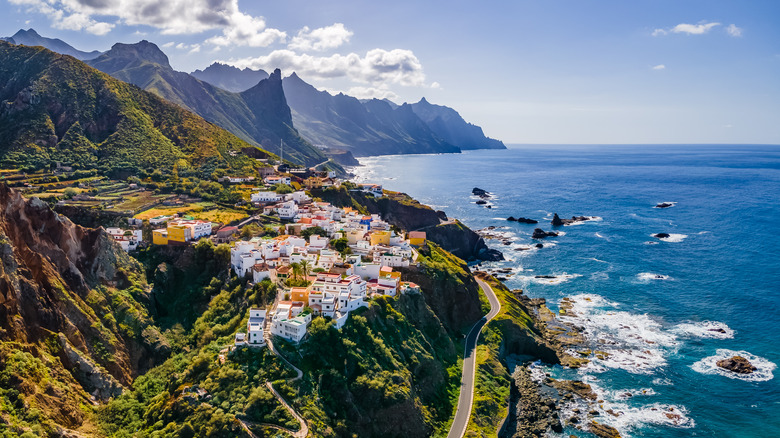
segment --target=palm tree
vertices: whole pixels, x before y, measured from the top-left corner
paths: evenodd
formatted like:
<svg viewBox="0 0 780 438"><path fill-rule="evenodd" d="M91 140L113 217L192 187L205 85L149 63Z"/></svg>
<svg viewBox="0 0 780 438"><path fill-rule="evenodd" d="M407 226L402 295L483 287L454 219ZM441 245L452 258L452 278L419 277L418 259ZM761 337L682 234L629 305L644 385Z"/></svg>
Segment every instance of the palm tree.
<svg viewBox="0 0 780 438"><path fill-rule="evenodd" d="M300 265L303 276L304 281L308 281L309 266L310 262L308 260L304 259L300 262Z"/></svg>
<svg viewBox="0 0 780 438"><path fill-rule="evenodd" d="M301 266L298 262L294 262L290 264L291 271L292 269L292 274L293 280L297 280L300 276L301 272Z"/></svg>

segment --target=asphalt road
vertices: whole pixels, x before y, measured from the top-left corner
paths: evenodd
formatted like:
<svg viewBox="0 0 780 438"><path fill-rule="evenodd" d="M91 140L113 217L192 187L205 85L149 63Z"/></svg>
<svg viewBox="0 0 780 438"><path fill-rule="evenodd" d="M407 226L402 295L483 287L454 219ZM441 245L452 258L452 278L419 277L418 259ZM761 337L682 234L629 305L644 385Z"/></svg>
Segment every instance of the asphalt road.
<svg viewBox="0 0 780 438"><path fill-rule="evenodd" d="M489 321L497 315L501 308L500 302L490 286L481 280L476 279L478 283L490 302L491 308L490 312L476 323L469 332L466 338L463 364L461 389L457 408L455 416L448 434L448 438L463 438L471 413L472 407L474 390L476 365L476 346L482 327Z"/></svg>

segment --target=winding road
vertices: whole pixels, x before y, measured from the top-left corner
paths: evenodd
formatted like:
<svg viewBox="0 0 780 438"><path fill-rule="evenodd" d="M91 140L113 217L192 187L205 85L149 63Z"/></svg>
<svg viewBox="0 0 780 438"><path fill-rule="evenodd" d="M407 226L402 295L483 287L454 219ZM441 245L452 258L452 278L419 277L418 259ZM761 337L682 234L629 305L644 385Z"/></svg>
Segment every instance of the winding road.
<svg viewBox="0 0 780 438"><path fill-rule="evenodd" d="M491 287L482 280L475 278L480 287L487 297L491 306L491 310L473 326L466 337L464 352L461 389L456 413L448 434L448 438L462 438L465 434L472 409L476 371L476 346L481 330L485 324L495 317L499 313L501 306L499 301Z"/></svg>

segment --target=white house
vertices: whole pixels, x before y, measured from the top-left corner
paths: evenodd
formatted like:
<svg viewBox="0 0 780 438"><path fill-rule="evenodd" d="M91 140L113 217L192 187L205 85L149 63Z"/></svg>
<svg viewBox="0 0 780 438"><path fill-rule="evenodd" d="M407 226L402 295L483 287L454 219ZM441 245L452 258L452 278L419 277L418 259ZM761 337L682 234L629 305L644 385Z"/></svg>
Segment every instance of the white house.
<svg viewBox="0 0 780 438"><path fill-rule="evenodd" d="M290 220L294 219L298 211L298 205L293 201L287 201L276 206L276 211L281 219Z"/></svg>
<svg viewBox="0 0 780 438"><path fill-rule="evenodd" d="M381 185L377 184L360 184L359 186L360 190L368 194L370 194L376 197L383 197L383 190Z"/></svg>
<svg viewBox="0 0 780 438"><path fill-rule="evenodd" d="M264 180L265 184L272 185L283 184L290 185L291 183L291 178L282 176L272 175L273 176L268 176L264 178Z"/></svg>
<svg viewBox="0 0 780 438"><path fill-rule="evenodd" d="M253 193L250 196L250 200L253 202L279 202L282 198L282 196L274 192L270 191L263 191L259 192Z"/></svg>
<svg viewBox="0 0 780 438"><path fill-rule="evenodd" d="M289 201L293 201L300 204L310 200L311 198L303 191L297 191L295 192L286 194L285 196L285 200Z"/></svg>
<svg viewBox="0 0 780 438"><path fill-rule="evenodd" d="M247 325L247 343L251 346L261 346L265 345L264 332L263 326L265 321L266 313L265 309L250 308L250 313Z"/></svg>
<svg viewBox="0 0 780 438"><path fill-rule="evenodd" d="M253 282L258 283L262 281L263 279L270 278L270 267L265 263L258 263L253 266L252 269L253 278Z"/></svg>

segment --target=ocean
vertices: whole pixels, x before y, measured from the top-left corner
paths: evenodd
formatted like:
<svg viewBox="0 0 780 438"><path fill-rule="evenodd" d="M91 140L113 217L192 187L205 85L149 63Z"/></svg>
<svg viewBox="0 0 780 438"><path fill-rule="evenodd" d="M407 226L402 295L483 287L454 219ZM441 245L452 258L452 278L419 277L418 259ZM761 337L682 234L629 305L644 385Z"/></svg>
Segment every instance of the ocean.
<svg viewBox="0 0 780 438"><path fill-rule="evenodd" d="M780 384L776 367L780 359L780 147L737 145L527 146L506 149L471 151L460 154L392 156L361 158L362 167L353 169L358 181L381 183L386 189L404 192L459 219L474 230L494 226L504 240L488 240L489 246L501 250L508 260L484 265L513 269L505 283L533 297L543 297L555 311L563 297L571 297L575 315L567 318L583 328L594 349L608 353L579 371L537 366L555 377L579 378L591 384L604 402L598 420L615 427L625 436L660 437L780 437ZM562 236L545 239L543 249L529 248L534 227L550 231L553 212L565 219L574 215L595 216L594 220L560 228ZM746 357L759 369L752 374L739 376L717 369L715 361L736 354ZM475 205L474 186L491 192L490 207ZM537 219L539 224L531 225L505 221L510 216ZM562 436L588 434L568 428ZM670 208L653 208L660 202L674 203ZM666 239L653 238L655 233L669 233Z"/></svg>

